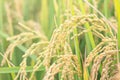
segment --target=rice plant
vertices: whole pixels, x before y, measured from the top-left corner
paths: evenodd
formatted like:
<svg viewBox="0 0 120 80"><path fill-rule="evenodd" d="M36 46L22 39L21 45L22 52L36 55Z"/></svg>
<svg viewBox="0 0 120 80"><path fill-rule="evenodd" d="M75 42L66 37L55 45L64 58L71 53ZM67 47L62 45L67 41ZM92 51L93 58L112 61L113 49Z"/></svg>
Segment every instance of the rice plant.
<svg viewBox="0 0 120 80"><path fill-rule="evenodd" d="M116 0L110 1L112 0L9 0L0 0L0 80L120 80L120 14L119 5L120 1Z"/></svg>

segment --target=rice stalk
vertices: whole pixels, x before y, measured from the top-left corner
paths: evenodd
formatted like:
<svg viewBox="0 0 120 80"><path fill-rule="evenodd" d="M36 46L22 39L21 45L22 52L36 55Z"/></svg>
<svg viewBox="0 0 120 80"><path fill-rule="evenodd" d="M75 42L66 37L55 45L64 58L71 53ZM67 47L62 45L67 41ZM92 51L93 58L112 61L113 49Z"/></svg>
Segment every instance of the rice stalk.
<svg viewBox="0 0 120 80"><path fill-rule="evenodd" d="M79 17L75 16L77 17L73 17L72 16L71 21L66 20L64 24L62 24L59 28L55 30L51 39L47 47L43 49L42 53L39 54L41 55L39 55L37 60L39 61L35 64L34 70L35 69L32 75L33 75L36 70L41 66L39 65L43 65L46 66L46 70L48 70L49 67L51 62L51 58L52 60L55 56L59 55L63 54L61 55L68 53L72 53L70 46L68 44L67 39L67 35L68 37L73 29L74 28L76 27L76 24L73 23L78 23L76 21L83 18L85 17L81 17L77 16ZM13 49L17 44L18 46L18 43L21 44L26 41L29 40L26 38L31 37L32 39L32 35L35 36L33 38L37 37L37 36L33 35L36 33L32 34L34 33L29 32L29 33L28 35L28 31L27 33L22 33L9 39L10 40L14 40L12 39L16 40L16 44L14 41L15 44L13 45L12 43ZM30 51L32 52L36 51L39 44L36 46L35 47L35 51L32 47L34 47L34 46L33 44L29 50L28 48L28 50L27 54L26 54L22 57L24 58L22 63L23 63L27 60L24 60L26 55L33 55L34 54L28 53L30 49ZM25 66L23 65L21 65L21 69L23 70L24 69L25 71ZM25 74L23 77L21 74L23 80L24 77L25 79ZM59 54L55 51L61 52ZM23 41L22 43L21 41L21 37ZM6 51L10 52L9 49ZM91 19L91 16L88 16L88 18L90 17ZM30 31L28 28L26 28L26 29ZM86 21L83 23L82 23L83 25ZM80 22L78 21L79 23L80 26ZM75 25L75 27L73 27L74 25ZM32 78L33 77L29 78L32 79ZM39 37L41 36L38 36L38 38ZM42 61L40 60L43 59ZM87 18L86 16L85 18ZM83 21L82 19L81 21ZM30 40L30 38L28 39ZM43 58L44 56L44 60ZM16 78L18 78L17 76ZM25 26L24 27L25 29ZM19 42L20 40L20 43ZM64 51L61 51L62 50ZM19 77L19 74L18 75Z"/></svg>
<svg viewBox="0 0 120 80"><path fill-rule="evenodd" d="M39 52L42 52L37 55L39 55L37 59L38 60L34 67L34 70L32 75L34 75L34 72L38 70L37 69L41 66L39 65L44 65L46 67L46 71L47 69L48 71L51 64L51 60L56 57L62 55L69 53L73 54L72 53L72 51L69 44L67 40L67 38L70 34L71 33L72 33L74 28L78 26L76 25L84 25L86 23L92 23L92 25L96 25L97 23L101 23L101 24L99 24L100 26L94 26L96 27L100 27L98 28L93 28L92 26L90 31L95 31L99 32L97 34L99 35L101 31L106 31L105 27L102 27L101 25L102 23L101 22L102 21L96 20L96 16L95 18L95 20L93 15L89 15L87 16L74 16L71 18L71 22L70 20L66 20L65 23L64 23L57 29L55 29L51 38L51 39L46 47L47 48L45 48L41 51ZM35 44L37 45L34 44L29 48L27 52L23 57L24 58L21 64L22 64L21 67L20 72L22 69L23 73L18 73L18 75L16 78L17 80L18 76L22 76L21 77L21 79L25 79L26 77L25 69L26 65L26 57L32 55L33 55L34 51L38 51L36 50L40 48L39 47L40 43ZM27 33L22 33L9 39L10 40L14 40L12 39L16 40L16 43L14 41L14 47L12 43L13 49L16 45L15 44L17 43L18 46L18 43L21 44L29 39L26 38L31 37L31 40L33 35L34 37L32 38L36 38L37 37L36 35L37 33L32 32L34 33L29 32L29 35L27 31ZM96 52L101 50L101 44L99 49L99 45L95 50ZM30 29L25 26L23 27L29 31L31 31ZM107 39L109 38L101 37L106 39L102 39L105 40L113 40L111 39ZM20 43L21 41L21 37L23 41L22 43ZM102 46L104 43L103 41ZM93 53L92 51L90 54ZM99 58L102 59L103 57ZM96 59L98 58L99 60L98 56ZM32 79L32 78L33 77L29 78ZM93 68L95 69L94 66ZM99 21L97 22L95 21ZM40 37L39 35L38 37ZM8 52L10 52L9 50ZM59 55L58 53L59 51ZM104 54L102 55L104 56ZM98 62L97 64L99 64ZM99 50L96 50L97 49Z"/></svg>

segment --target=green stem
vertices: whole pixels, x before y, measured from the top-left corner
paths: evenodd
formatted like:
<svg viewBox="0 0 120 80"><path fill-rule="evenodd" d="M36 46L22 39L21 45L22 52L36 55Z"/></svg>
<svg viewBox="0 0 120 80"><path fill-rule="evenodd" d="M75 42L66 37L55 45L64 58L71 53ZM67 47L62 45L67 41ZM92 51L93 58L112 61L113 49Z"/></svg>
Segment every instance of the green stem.
<svg viewBox="0 0 120 80"><path fill-rule="evenodd" d="M114 0L114 3L116 15L118 23L118 31L117 35L118 45L118 50L120 50L120 4L119 6L120 2L119 0ZM120 55L119 51L117 56L118 60L118 64L120 61Z"/></svg>
<svg viewBox="0 0 120 80"><path fill-rule="evenodd" d="M84 37L88 38L86 39L90 41L87 42L86 40L86 43L90 42L90 46L88 43L87 45L89 49L90 47L91 51L94 47L95 49L95 44L93 36L91 31L90 30L87 34L89 35ZM83 5L84 5L82 0L78 0L78 1L80 5L80 9L83 15L86 14L85 11L85 9ZM88 30L90 27L88 23L86 23L85 26ZM88 54L90 52L89 50ZM92 47L92 48L91 49L91 47Z"/></svg>
<svg viewBox="0 0 120 80"><path fill-rule="evenodd" d="M83 70L82 67L82 55L79 53L81 53L79 43L78 37L76 35L74 39L75 47L76 55L77 55L79 63L80 63L80 69ZM76 27L73 32L75 36L77 33L78 33Z"/></svg>
<svg viewBox="0 0 120 80"><path fill-rule="evenodd" d="M108 4L109 0L104 0L104 14L107 19L108 17Z"/></svg>
<svg viewBox="0 0 120 80"><path fill-rule="evenodd" d="M82 55L80 49L79 43L78 36L75 36L74 41L75 48L76 54L77 55L80 67L80 70L83 72L82 57ZM71 3L73 3L72 0L70 0L70 4L72 12L72 15L76 14L74 12L73 4ZM78 34L77 29L76 27L73 31L74 36L75 35ZM83 80L83 76L81 76L80 80ZM83 74L82 73L82 75L83 75Z"/></svg>

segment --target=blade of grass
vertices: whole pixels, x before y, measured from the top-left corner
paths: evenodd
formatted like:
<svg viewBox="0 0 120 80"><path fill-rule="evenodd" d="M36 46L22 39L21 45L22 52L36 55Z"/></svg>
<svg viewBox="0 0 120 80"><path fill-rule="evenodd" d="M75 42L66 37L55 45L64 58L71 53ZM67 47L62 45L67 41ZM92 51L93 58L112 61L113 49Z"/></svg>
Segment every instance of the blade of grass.
<svg viewBox="0 0 120 80"><path fill-rule="evenodd" d="M15 73L19 72L20 67L2 67L4 68L0 67L0 74L11 73ZM27 66L26 68L26 72L33 72L33 66ZM36 71L42 71L46 69L42 66Z"/></svg>
<svg viewBox="0 0 120 80"><path fill-rule="evenodd" d="M118 24L118 30L117 28L118 32L117 34L118 44L118 49L120 49L120 7L119 3L120 5L120 0L114 0L114 4L115 8L116 16ZM119 64L120 55L119 51L118 54L118 62Z"/></svg>
<svg viewBox="0 0 120 80"><path fill-rule="evenodd" d="M3 31L3 0L0 0L0 31ZM3 40L2 38L2 43L0 45L1 48L0 49L3 53L4 49L3 51L4 45L3 44Z"/></svg>
<svg viewBox="0 0 120 80"><path fill-rule="evenodd" d="M108 4L109 0L104 0L104 14L107 19L108 17Z"/></svg>
<svg viewBox="0 0 120 80"><path fill-rule="evenodd" d="M54 0L54 6L55 12L56 22L59 27L62 21L61 16L61 14L64 14L62 13L63 5L62 4L63 0L60 0L56 1L58 0Z"/></svg>
<svg viewBox="0 0 120 80"><path fill-rule="evenodd" d="M28 20L29 18L29 0L25 0L23 6L23 12L24 20Z"/></svg>
<svg viewBox="0 0 120 80"><path fill-rule="evenodd" d="M48 31L49 33L48 20L48 13L49 15L48 10L48 1L46 0L41 0L41 6L40 19L40 24L42 25L42 29L43 29L45 34L48 36L49 35Z"/></svg>
<svg viewBox="0 0 120 80"><path fill-rule="evenodd" d="M0 0L0 29L2 32L3 28L3 0Z"/></svg>
<svg viewBox="0 0 120 80"><path fill-rule="evenodd" d="M55 28L54 25L54 14L55 16L54 11L54 7L53 0L47 2L49 2L49 8L48 6L49 12L49 17L48 15L49 19L49 23L48 23L50 28L49 31L48 39L49 37L49 40L51 36L54 28Z"/></svg>
<svg viewBox="0 0 120 80"><path fill-rule="evenodd" d="M90 9L90 13L93 13L94 10L91 8ZM89 0L90 3L93 4L94 0Z"/></svg>

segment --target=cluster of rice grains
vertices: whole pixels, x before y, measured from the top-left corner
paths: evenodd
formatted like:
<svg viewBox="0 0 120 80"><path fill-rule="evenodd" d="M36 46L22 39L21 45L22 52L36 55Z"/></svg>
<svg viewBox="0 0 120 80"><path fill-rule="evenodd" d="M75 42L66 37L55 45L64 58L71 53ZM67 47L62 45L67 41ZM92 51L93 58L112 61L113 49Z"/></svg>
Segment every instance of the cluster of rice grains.
<svg viewBox="0 0 120 80"><path fill-rule="evenodd" d="M66 80L74 80L74 75L80 76L81 75L80 68L78 61L77 56L69 54L65 54L67 55L62 55L58 57L57 61L51 65L46 74L43 80L54 80L54 77L58 72L60 76L61 74L61 79Z"/></svg>
<svg viewBox="0 0 120 80"><path fill-rule="evenodd" d="M75 77L73 76L77 75L79 77L83 76L82 75L82 70L80 70L80 67L77 56L73 54L73 52L70 46L69 38L70 40L76 36L81 37L79 36L90 31L93 33L94 37L99 39L102 41L98 43L96 40L96 42L97 46L91 51L83 63L84 63L86 68L90 66L92 63L91 71L90 75L89 80L97 80L98 74L99 73L100 73L101 77L100 80L107 80L111 79L112 80L111 75L112 72L113 74L113 68L116 67L111 64L116 64L117 60L116 56L118 52L117 47L116 49L117 43L117 42L116 38L112 32L111 28L105 23L103 19L99 19L96 15L92 14L94 15L85 15L81 16L75 15L77 16L71 16L71 18L67 20L57 28L54 30L51 38L49 42L44 35L41 35L35 32L36 31L29 30L29 32L23 33L20 34L9 39L14 41L8 48L5 54L6 58L7 57L10 55L12 55L14 47L18 45L18 44L22 44L31 39L38 38L41 40L36 43L33 43L27 50L23 56L23 60L20 65L21 66L20 70L17 75L15 79L16 80L20 77L20 80L33 80L35 72L40 68L38 67L44 66L46 70L43 80L53 80L57 77L55 76L59 76L59 79L64 80L74 80ZM27 65L27 58L32 55L34 55L37 57L35 61L36 61L33 68L34 70L31 75L32 76L27 78L27 74L25 70ZM74 28L81 29L81 32L71 37L71 33L73 33ZM84 24L89 24L90 28L85 29ZM5 61L4 59L2 62L2 66L5 62ZM99 72L100 66L102 68L101 72ZM26 29L28 29L27 26ZM120 70L115 70L118 71Z"/></svg>

